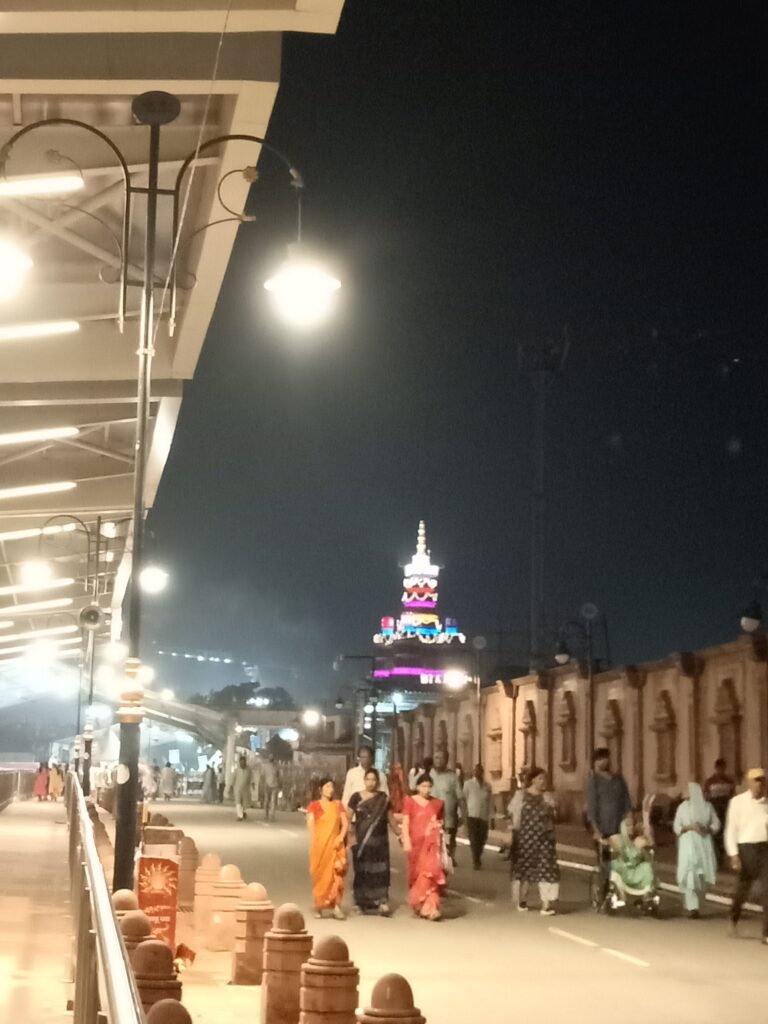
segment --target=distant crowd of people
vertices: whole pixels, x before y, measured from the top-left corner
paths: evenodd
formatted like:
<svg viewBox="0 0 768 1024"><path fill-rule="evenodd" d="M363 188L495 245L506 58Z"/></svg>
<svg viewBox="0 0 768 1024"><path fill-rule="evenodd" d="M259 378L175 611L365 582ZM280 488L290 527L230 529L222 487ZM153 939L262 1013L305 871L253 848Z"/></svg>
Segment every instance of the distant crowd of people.
<svg viewBox="0 0 768 1024"><path fill-rule="evenodd" d="M33 790L33 795L39 802L49 800L56 802L64 793L64 769L58 764L47 765L40 762L35 778Z"/></svg>

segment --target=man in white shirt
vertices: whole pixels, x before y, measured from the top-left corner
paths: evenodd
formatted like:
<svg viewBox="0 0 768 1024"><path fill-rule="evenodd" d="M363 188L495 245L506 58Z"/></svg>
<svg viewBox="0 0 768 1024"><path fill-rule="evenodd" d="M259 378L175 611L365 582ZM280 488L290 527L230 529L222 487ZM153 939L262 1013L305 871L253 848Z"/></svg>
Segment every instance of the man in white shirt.
<svg viewBox="0 0 768 1024"><path fill-rule="evenodd" d="M468 834L473 861L473 870L480 870L482 865L482 857L489 830L492 808L492 791L490 785L485 781L483 765L477 764L474 770L473 777L465 781L463 788L463 801L466 817Z"/></svg>
<svg viewBox="0 0 768 1024"><path fill-rule="evenodd" d="M374 757L372 747L364 746L359 749L358 756L358 765L347 771L342 797L342 804L347 808L353 793L362 792L365 788L364 782L367 769L374 767ZM380 776L379 790L388 795L388 785L386 775L382 772Z"/></svg>
<svg viewBox="0 0 768 1024"><path fill-rule="evenodd" d="M768 945L768 800L766 796L766 777L763 768L752 768L746 774L748 790L732 798L728 807L725 831L725 849L731 861L731 866L739 875L730 915L730 933L735 937L743 905L747 898L753 882L760 881L762 891L763 913L762 943Z"/></svg>

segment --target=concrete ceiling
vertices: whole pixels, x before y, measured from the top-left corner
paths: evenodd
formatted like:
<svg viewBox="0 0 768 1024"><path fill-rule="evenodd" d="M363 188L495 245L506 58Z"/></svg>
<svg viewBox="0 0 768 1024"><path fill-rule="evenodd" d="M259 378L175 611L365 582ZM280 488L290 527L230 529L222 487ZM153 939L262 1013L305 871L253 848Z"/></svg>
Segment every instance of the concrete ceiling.
<svg viewBox="0 0 768 1024"><path fill-rule="evenodd" d="M75 482L75 489L43 496L0 498L0 534L41 527L52 515L76 513L93 532L97 517L118 522L117 536L109 539L110 563L101 562L105 606L112 603L117 617L130 570L128 518L131 506L136 399L136 356L143 249L144 198L135 196L129 250L128 317L122 334L117 323L123 193L120 170L108 146L78 128L56 126L35 131L17 143L7 165L7 176L47 173L76 164L82 169L85 189L58 199L0 197L0 233L9 234L27 249L35 264L20 295L0 303L0 327L43 320L75 319L81 324L78 333L45 339L0 342L0 434L57 426L78 427L78 436L62 441L0 447L0 490L59 481ZM130 101L141 92L158 89L174 93L182 101L179 119L162 130L160 187L172 188L181 161L203 140L225 133L265 135L278 89L283 31L335 32L344 0L233 0L223 43L220 36L227 17L227 0L166 0L138 5L127 0L0 0L0 146L22 127L42 118L73 118L103 130L124 153L135 185L146 184L148 129L133 122ZM152 506L172 444L185 382L194 375L239 225L235 221L201 231L188 246L184 239L225 214L216 198L217 183L228 171L256 164L260 148L250 143L230 143L207 154L195 168L181 243L179 315L174 337L169 336L166 300L157 328L152 390L152 425L145 502ZM19 583L21 564L39 554L53 558L57 574L78 580L69 591L75 612L92 598L84 592L88 540L79 527L65 536L0 540L0 588ZM171 249L170 199L160 198L156 309L163 295ZM226 182L226 204L241 210L250 186L240 174ZM40 627L40 617L21 615L12 631ZM29 595L0 596L0 607L29 600ZM0 629L0 686L2 681L3 635ZM210 80L218 57L217 78ZM294 225L286 224L286 242Z"/></svg>

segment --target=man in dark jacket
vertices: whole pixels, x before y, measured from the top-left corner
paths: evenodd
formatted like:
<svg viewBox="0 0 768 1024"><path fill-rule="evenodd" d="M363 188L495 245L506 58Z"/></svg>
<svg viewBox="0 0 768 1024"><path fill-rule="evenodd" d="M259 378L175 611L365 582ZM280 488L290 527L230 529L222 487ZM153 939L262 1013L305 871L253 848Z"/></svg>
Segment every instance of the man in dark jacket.
<svg viewBox="0 0 768 1024"><path fill-rule="evenodd" d="M610 751L604 747L595 749L592 758L592 771L587 781L586 796L586 814L587 822L600 852L600 872L603 888L606 892L610 871L610 851L605 842L610 836L618 834L623 821L631 811L631 803L627 783L622 774L611 772L610 759Z"/></svg>

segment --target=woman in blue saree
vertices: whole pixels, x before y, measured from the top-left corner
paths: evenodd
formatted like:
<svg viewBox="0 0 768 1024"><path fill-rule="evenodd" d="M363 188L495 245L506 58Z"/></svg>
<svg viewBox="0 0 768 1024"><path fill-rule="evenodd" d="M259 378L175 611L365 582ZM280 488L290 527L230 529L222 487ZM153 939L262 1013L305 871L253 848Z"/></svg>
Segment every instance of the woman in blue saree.
<svg viewBox="0 0 768 1024"><path fill-rule="evenodd" d="M355 904L362 913L378 913L386 917L390 912L389 904L390 868L389 828L395 831L393 815L388 795L379 790L379 772L371 767L364 776L364 791L353 794L347 807L353 822L350 831L350 843L354 868L354 878L353 891Z"/></svg>

